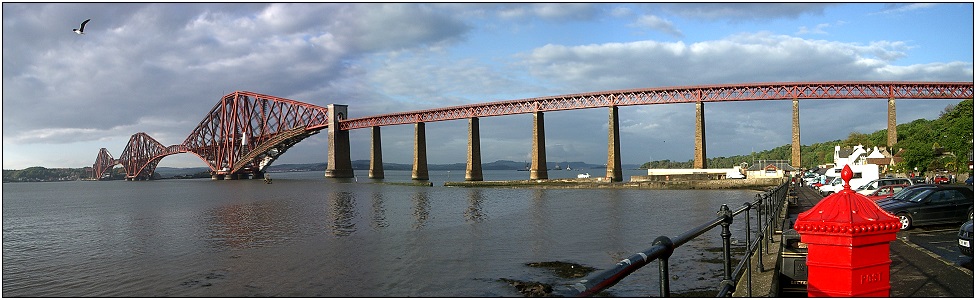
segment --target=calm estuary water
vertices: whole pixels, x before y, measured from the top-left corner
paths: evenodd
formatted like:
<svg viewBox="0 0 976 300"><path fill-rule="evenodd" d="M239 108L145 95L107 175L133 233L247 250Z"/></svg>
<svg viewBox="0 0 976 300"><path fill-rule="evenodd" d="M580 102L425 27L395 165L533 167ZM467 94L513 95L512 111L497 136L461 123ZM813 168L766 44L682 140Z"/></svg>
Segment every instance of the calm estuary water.
<svg viewBox="0 0 976 300"><path fill-rule="evenodd" d="M740 190L677 190L460 188L442 187L444 181L463 181L463 171L431 171L434 187L371 184L363 170L352 180L325 179L322 172L272 173L273 185L259 180L212 181L208 179L185 180L30 183L3 184L2 288L4 297L214 297L274 296L279 297L520 297L517 291L499 278L544 282L566 290L579 279L561 279L548 270L525 266L530 262L563 261L604 269L645 248L659 235L673 236L713 218L723 202L734 208L753 199L756 192ZM714 290L721 273L718 229L676 251L671 260L673 291ZM657 296L657 263L652 263L609 290L609 295L624 297ZM527 179L527 172L485 171L486 180ZM386 171L387 181L409 182L409 171ZM575 177L576 171L550 171L550 178ZM628 170L625 179L642 172ZM733 230L742 232L741 224L733 224Z"/></svg>

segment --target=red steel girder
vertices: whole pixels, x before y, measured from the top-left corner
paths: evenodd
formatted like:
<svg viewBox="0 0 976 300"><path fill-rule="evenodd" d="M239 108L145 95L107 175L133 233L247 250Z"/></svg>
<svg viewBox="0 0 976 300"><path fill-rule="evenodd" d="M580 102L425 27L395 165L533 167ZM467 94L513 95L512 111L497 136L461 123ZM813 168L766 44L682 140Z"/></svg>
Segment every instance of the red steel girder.
<svg viewBox="0 0 976 300"><path fill-rule="evenodd" d="M132 135L125 149L117 161L122 164L126 172L126 178L133 179L150 179L158 163L163 157L174 154L186 152L180 145L169 146L165 146L147 134L141 132Z"/></svg>
<svg viewBox="0 0 976 300"><path fill-rule="evenodd" d="M443 121L470 118L577 109L617 106L728 101L784 100L801 99L972 99L974 94L972 82L898 82L853 81L849 82L793 82L711 85L653 88L609 91L563 95L467 105L380 115L344 120L339 122L341 129L346 130L378 126Z"/></svg>
<svg viewBox="0 0 976 300"><path fill-rule="evenodd" d="M328 126L328 109L307 103L244 91L239 91L224 96L193 131L182 144L167 147L142 132L133 135L119 159L113 159L106 149L101 149L93 167L93 175L99 177L117 163L125 167L128 178L149 178L162 157L178 153L191 152L203 159L215 174L231 174L250 171L262 171L272 161L293 145ZM338 121L340 129L345 130L379 126L441 121L480 117L615 106L705 102L804 99L972 99L974 94L972 82L887 82L854 81L850 82L797 82L711 85L620 90L562 95L467 105L372 116Z"/></svg>
<svg viewBox="0 0 976 300"><path fill-rule="evenodd" d="M300 140L317 132L328 125L328 108L282 98L243 91L239 91L224 96L207 115L181 145L188 151L193 152L206 162L214 174L232 174L247 171L262 171L268 164L297 142L296 138ZM275 138L278 134L289 132L289 139ZM294 134L295 128L302 128L309 134ZM263 153L250 153L255 150Z"/></svg>
<svg viewBox="0 0 976 300"><path fill-rule="evenodd" d="M98 180L102 178L106 171L111 170L114 166L119 164L119 162L113 158L113 157L106 148L101 148L97 156L92 168L92 179Z"/></svg>

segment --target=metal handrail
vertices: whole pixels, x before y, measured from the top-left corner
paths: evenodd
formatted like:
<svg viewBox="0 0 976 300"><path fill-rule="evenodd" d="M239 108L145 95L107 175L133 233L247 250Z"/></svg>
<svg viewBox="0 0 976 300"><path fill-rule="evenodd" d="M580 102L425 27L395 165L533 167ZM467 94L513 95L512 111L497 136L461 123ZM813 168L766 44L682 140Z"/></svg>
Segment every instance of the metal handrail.
<svg viewBox="0 0 976 300"><path fill-rule="evenodd" d="M586 297L594 295L614 285L630 274L653 261L658 260L659 264L660 297L670 297L668 259L676 248L718 226L722 226L721 236L723 241L724 271L718 296L723 297L733 291L744 270L748 270L749 286L751 297L751 265L749 257L765 248L768 255L769 248L767 236L771 237L776 229L776 219L781 212L790 185L788 181L762 194L757 195L753 202L748 202L731 211L725 203L721 207L716 218L674 237L661 236L654 240L651 248L637 253L621 261L611 268L590 276L573 285L578 292L578 297ZM743 260L737 265L734 271L731 266L731 232L729 228L735 216L741 214L745 212L748 249ZM754 209L758 211L756 219L758 231L756 238L752 239L749 224L750 220L749 212ZM760 259L759 270L765 271Z"/></svg>
<svg viewBox="0 0 976 300"><path fill-rule="evenodd" d="M759 235L754 242L748 237L749 233L748 221L746 225L747 238L750 242L741 260L732 273L732 284L723 281L722 288L716 297L729 297L735 290L736 285L745 271L747 278L747 297L752 297L752 290L751 285L752 281L751 274L751 258L761 247L764 235L773 236L773 232L769 230L776 230L769 224L778 224L782 225L782 222L774 222L782 211L787 194L796 190L797 186L790 185L790 183L786 182L763 196L767 197L772 196L774 207L772 216L774 221L767 223L767 230L760 230ZM762 257L758 259L760 271L765 271L762 265ZM745 218L749 220L748 211L747 209ZM745 203L744 206L751 204Z"/></svg>

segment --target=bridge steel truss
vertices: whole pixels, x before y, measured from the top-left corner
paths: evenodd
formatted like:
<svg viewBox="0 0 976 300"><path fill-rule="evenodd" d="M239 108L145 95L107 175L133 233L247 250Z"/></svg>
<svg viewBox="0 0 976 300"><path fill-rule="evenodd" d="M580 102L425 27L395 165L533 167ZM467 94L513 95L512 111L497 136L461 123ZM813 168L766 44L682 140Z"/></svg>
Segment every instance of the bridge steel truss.
<svg viewBox="0 0 976 300"><path fill-rule="evenodd" d="M239 91L224 96L181 144L166 147L143 132L134 134L119 159L114 159L106 149L101 149L93 166L93 177L98 179L115 164L124 165L129 180L148 179L162 157L178 153L192 152L207 163L213 176L235 176L248 173L258 176L275 159L300 141L330 126L329 108L282 98L243 91ZM710 85L619 90L573 94L484 103L345 119L339 116L333 121L336 132L373 127L554 111L592 108L660 104L771 100L888 99L890 104L894 99L973 99L973 82L905 82L849 81L845 82L799 82Z"/></svg>
<svg viewBox="0 0 976 300"><path fill-rule="evenodd" d="M166 146L156 140L144 132L140 132L131 136L129 142L117 161L122 165L127 175L126 178L134 180L143 180L151 178L153 172L161 159L166 156L174 154L186 152L180 145Z"/></svg>
<svg viewBox="0 0 976 300"><path fill-rule="evenodd" d="M213 176L234 176L250 174L260 175L267 166L294 145L306 138L317 133L328 125L328 108L282 98L243 91L239 91L224 96L190 134L182 144L166 146L142 132L133 135L119 159L113 159L106 149L102 148L93 167L93 178L100 179L107 170L118 164L124 165L127 180L144 180L150 178L162 157L179 153L193 153L207 163Z"/></svg>
<svg viewBox="0 0 976 300"><path fill-rule="evenodd" d="M973 99L973 82L888 82L855 81L849 82L796 82L713 85L633 89L573 94L477 104L371 116L340 121L340 128L346 130L380 126L442 121L479 117L484 117L578 109L638 105L709 102L807 99L816 100L847 99Z"/></svg>
<svg viewBox="0 0 976 300"><path fill-rule="evenodd" d="M213 108L182 144L187 150L196 154L208 164L215 175L229 175L245 173L261 174L268 165L291 147L306 138L317 133L328 125L328 108L277 97L249 92L239 91L225 96Z"/></svg>
<svg viewBox="0 0 976 300"><path fill-rule="evenodd" d="M100 179L104 177L106 171L111 170L112 167L119 164L114 158L109 151L105 148L101 148L97 156L92 168L92 179Z"/></svg>

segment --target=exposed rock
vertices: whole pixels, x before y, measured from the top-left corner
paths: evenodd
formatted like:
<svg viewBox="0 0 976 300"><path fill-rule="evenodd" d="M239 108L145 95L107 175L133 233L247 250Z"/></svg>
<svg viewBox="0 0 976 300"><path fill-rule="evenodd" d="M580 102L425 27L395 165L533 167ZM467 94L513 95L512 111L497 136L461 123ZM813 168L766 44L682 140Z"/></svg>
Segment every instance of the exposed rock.
<svg viewBox="0 0 976 300"><path fill-rule="evenodd" d="M513 286L517 289L519 293L526 297L555 297L552 292L553 292L552 286L547 284L536 282L527 282L505 278L499 279L508 283Z"/></svg>
<svg viewBox="0 0 976 300"><path fill-rule="evenodd" d="M554 261L548 262L541 262L527 263L526 266L551 269L558 277L570 279L583 278L595 270L594 268L580 265L574 263Z"/></svg>

